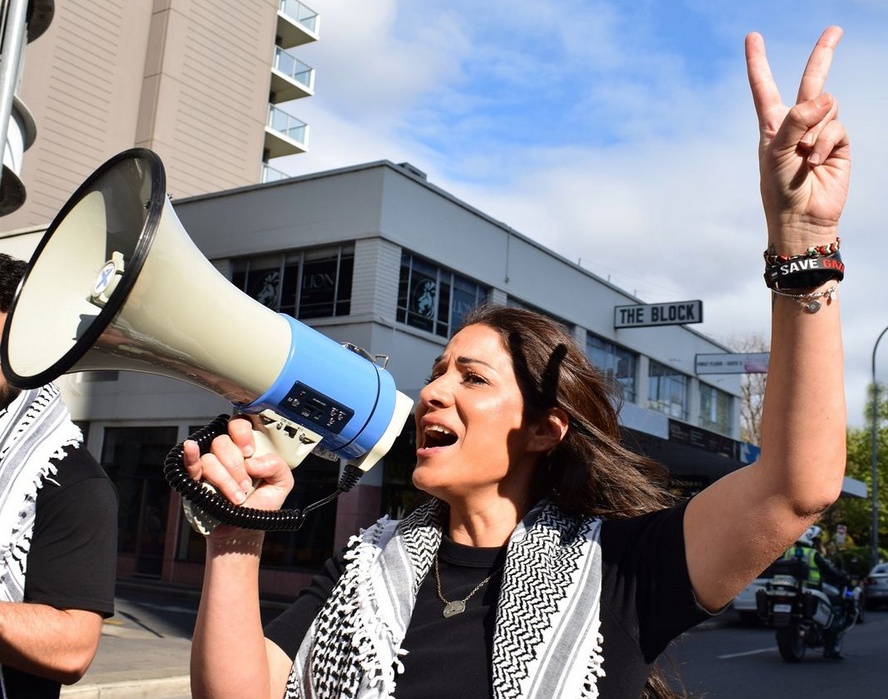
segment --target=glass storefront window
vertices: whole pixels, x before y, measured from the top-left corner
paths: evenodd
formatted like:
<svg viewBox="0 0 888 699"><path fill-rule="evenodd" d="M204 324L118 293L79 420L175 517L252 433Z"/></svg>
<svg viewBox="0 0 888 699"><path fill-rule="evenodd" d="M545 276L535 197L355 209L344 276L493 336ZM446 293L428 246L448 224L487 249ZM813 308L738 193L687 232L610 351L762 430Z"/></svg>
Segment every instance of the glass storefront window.
<svg viewBox="0 0 888 699"><path fill-rule="evenodd" d="M586 348L587 355L594 366L620 384L622 388L624 400L631 402L635 402L635 384L638 355L592 334L587 333Z"/></svg>
<svg viewBox="0 0 888 699"><path fill-rule="evenodd" d="M650 360L649 375L648 407L679 419L687 420L689 415L689 385L688 376L658 362Z"/></svg>
<svg viewBox="0 0 888 699"><path fill-rule="evenodd" d="M298 318L314 318L347 315L350 309L351 281L353 275L354 259L353 255L341 255L337 252L323 251L315 253L305 253L300 286Z"/></svg>
<svg viewBox="0 0 888 699"><path fill-rule="evenodd" d="M163 474L163 462L177 440L177 427L107 427L105 431L100 462L117 488L119 500L118 525L118 552L134 556L136 574L149 576L161 576L165 534L170 498L170 489Z"/></svg>
<svg viewBox="0 0 888 699"><path fill-rule="evenodd" d="M267 532L263 546L262 565L266 568L298 568L319 569L333 553L334 538L338 500L334 500L308 513L302 528L293 532ZM336 491L340 464L310 454L296 469L294 487L283 504L284 509L302 509L323 499Z"/></svg>
<svg viewBox="0 0 888 699"><path fill-rule="evenodd" d="M459 328L467 311L487 299L488 291L474 282L404 251L402 255L397 310L397 321L447 338Z"/></svg>
<svg viewBox="0 0 888 699"><path fill-rule="evenodd" d="M349 314L354 266L354 251L352 246L339 246L334 248L301 251L278 255L269 255L240 259L233 261L232 283L250 296L271 309L301 319L341 316Z"/></svg>
<svg viewBox="0 0 888 699"><path fill-rule="evenodd" d="M733 401L731 396L727 393L710 385L700 384L700 413L699 418L700 426L709 429L725 434L730 434L732 421L732 409Z"/></svg>

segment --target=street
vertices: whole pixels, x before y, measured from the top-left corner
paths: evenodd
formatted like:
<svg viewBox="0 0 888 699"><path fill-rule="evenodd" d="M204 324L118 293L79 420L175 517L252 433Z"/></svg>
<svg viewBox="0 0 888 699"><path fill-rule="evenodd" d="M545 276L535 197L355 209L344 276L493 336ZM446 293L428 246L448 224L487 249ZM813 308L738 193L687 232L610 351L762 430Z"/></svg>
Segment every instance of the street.
<svg viewBox="0 0 888 699"><path fill-rule="evenodd" d="M867 610L865 621L845 634L844 661L824 661L819 649L809 649L802 661L795 664L785 663L778 654L773 630L741 623L736 613L730 610L686 634L674 642L663 658L667 674L680 676L690 699L748 699L758 697L788 699L835 699L840 696L858 699L888 699L888 609ZM124 678L141 680L141 692L125 694L116 686L114 696L149 696L167 699L187 698L188 653L196 613L197 595L160 594L150 590L121 590L117 603L117 615L106 622L98 657L82 684L99 683L95 693L78 694L78 684L63 691L63 698L76 699L104 696L98 692L102 685L113 684ZM263 617L267 621L283 609L284 603L269 603L263 606ZM176 677L183 679L167 693L158 681Z"/></svg>
<svg viewBox="0 0 888 699"><path fill-rule="evenodd" d="M678 672L691 699L748 699L752 697L822 699L844 697L883 699L888 696L888 676L885 671L888 658L888 610L867 610L864 624L857 625L846 634L843 661L830 661L823 659L820 649L809 649L801 662L793 664L783 661L778 653L773 630L741 624L733 611L728 610L722 616L693 630L676 641L666 655L667 670Z"/></svg>

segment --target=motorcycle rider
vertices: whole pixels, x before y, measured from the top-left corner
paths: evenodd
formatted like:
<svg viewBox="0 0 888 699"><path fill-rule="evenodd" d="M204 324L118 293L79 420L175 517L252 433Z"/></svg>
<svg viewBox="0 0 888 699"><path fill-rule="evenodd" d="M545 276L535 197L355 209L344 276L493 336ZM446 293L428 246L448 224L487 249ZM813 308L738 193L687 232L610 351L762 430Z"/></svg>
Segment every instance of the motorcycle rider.
<svg viewBox="0 0 888 699"><path fill-rule="evenodd" d="M845 572L833 566L827 558L821 554L816 545L822 529L818 526L812 524L799 538L783 555L783 559L801 559L806 565L808 573L807 584L809 588L820 589L826 594L837 611L842 608L842 588L848 584L849 578ZM847 628L844 615L836 613L830 625L824 632L824 658L842 660L843 656L841 652L843 634Z"/></svg>

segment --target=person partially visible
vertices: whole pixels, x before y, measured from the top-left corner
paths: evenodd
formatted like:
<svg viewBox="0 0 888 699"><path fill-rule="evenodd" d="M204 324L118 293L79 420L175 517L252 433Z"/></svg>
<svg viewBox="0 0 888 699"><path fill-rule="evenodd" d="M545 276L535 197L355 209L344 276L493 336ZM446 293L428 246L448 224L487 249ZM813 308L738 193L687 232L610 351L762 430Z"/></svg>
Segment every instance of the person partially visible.
<svg viewBox="0 0 888 699"><path fill-rule="evenodd" d="M807 582L808 586L818 589L824 589L824 584L832 586L841 585L847 579L847 575L836 567L822 554L817 545L818 539L822 530L818 525L812 525L798 538L794 545L784 553L783 558L788 559L802 559L808 567L808 577Z"/></svg>
<svg viewBox="0 0 888 699"><path fill-rule="evenodd" d="M12 387L0 374L0 699L57 699L63 684L72 684L81 679L94 658L100 640L103 618L113 615L117 557L117 490L84 445L81 430L74 424L55 384L25 391ZM0 253L0 328L4 323L27 263Z"/></svg>
<svg viewBox="0 0 888 699"><path fill-rule="evenodd" d="M790 560L802 560L807 568L807 587L823 590L834 606L842 602L842 588L850 582L848 574L834 566L830 562L820 551L817 542L822 530L818 525L811 525L798 539L795 544L784 553L783 558ZM824 657L831 659L840 660L844 657L841 652L842 637L846 629L842 627L843 619L836 615L831 625L824 633Z"/></svg>

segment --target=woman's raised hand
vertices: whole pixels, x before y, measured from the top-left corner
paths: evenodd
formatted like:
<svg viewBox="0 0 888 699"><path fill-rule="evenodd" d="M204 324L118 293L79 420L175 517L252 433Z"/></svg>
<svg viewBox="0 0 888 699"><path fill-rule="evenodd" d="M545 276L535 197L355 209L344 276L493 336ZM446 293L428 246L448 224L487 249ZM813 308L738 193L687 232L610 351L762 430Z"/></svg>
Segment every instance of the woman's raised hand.
<svg viewBox="0 0 888 699"><path fill-rule="evenodd" d="M769 243L781 254L799 254L812 245L829 243L835 240L838 222L847 197L851 165L849 139L839 118L836 99L823 91L835 49L842 35L841 27L831 26L822 33L809 58L802 77L795 104L791 107L783 104L766 57L763 38L755 32L746 37L747 72L759 123L761 191L769 232Z"/></svg>

